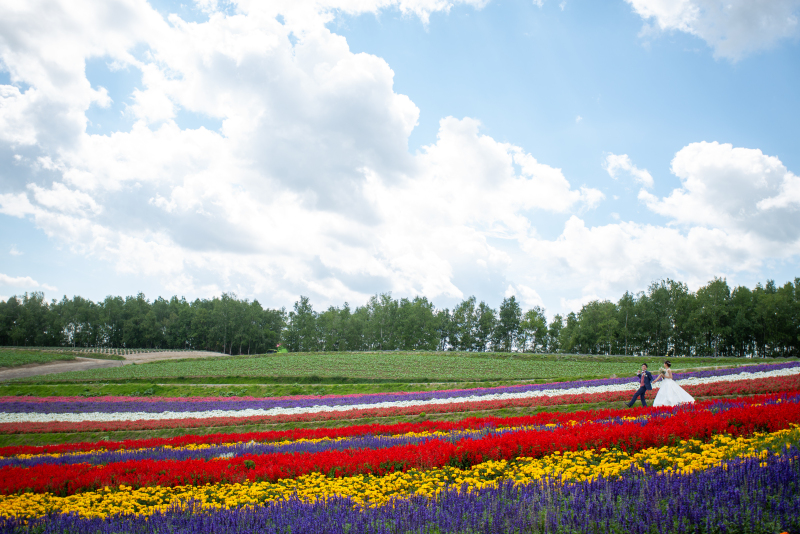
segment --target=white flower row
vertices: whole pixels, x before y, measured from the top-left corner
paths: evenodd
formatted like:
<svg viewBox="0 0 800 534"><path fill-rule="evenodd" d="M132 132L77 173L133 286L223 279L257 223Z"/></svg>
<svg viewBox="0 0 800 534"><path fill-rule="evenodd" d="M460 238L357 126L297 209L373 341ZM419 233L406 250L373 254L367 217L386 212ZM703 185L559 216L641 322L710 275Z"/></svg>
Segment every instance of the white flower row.
<svg viewBox="0 0 800 534"><path fill-rule="evenodd" d="M341 412L353 410L450 404L455 403L500 400L509 400L539 397L624 391L635 391L638 387L638 382L633 382L622 384L529 391L483 395L459 396L426 400L394 401L335 406L317 405L309 407L231 410L212 410L196 412L163 412L159 413L139 412L127 412L109 413L105 412L40 414L40 413L0 413L0 423L41 422L122 421L145 420L162 420L192 418L238 417L286 415L325 412ZM800 374L800 366L784 369L751 373L744 372L733 375L714 376L701 378L686 378L675 382L682 386L726 382ZM658 388L661 383L655 383L653 387Z"/></svg>

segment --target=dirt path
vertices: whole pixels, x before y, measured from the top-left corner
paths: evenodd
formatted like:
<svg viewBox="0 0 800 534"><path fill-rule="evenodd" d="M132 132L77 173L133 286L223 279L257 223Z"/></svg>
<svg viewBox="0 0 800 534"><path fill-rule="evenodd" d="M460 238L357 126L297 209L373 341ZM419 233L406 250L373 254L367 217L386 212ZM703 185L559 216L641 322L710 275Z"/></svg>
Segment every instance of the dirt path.
<svg viewBox="0 0 800 534"><path fill-rule="evenodd" d="M42 364L30 364L0 371L0 382L6 381L18 378L23 378L63 372L96 369L101 368L118 367L123 365L123 361L115 360L102 360L76 357L75 360L49 362Z"/></svg>
<svg viewBox="0 0 800 534"><path fill-rule="evenodd" d="M125 355L124 365L146 363L156 361L179 359L187 359L228 356L225 354L216 352L200 351L164 351L162 352L152 352L131 354Z"/></svg>
<svg viewBox="0 0 800 534"><path fill-rule="evenodd" d="M117 367L125 365L146 363L151 362L178 359L203 358L225 356L221 353L201 351L191 351L173 352L165 351L163 352L154 352L131 354L124 356L126 360L106 360L77 357L73 360L48 362L43 364L30 364L0 371L0 382L10 381L8 380L65 372Z"/></svg>

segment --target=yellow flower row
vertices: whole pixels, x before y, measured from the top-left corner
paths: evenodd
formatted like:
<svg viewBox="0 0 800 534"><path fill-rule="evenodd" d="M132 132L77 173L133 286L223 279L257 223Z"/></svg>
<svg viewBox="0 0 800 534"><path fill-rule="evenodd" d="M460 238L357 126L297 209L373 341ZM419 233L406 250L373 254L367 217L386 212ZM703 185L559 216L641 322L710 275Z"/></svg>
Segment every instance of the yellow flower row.
<svg viewBox="0 0 800 534"><path fill-rule="evenodd" d="M446 467L424 471L412 470L379 476L367 475L336 478L330 478L320 473L312 473L295 479L241 484L211 484L203 486L149 487L136 489L124 486L83 493L66 497L31 493L0 497L0 515L25 518L38 517L52 511L65 513L74 512L86 517L104 517L115 513L149 515L193 499L200 502L204 508L232 508L281 500L295 494L306 502L337 495L350 497L360 506L378 506L397 498L420 494L432 498L449 487L464 488L469 491L490 486L504 480L527 483L546 478L555 478L564 481L584 481L602 477L615 477L630 469L644 470L645 465L663 472L689 473L718 465L723 460L736 457L766 457L800 441L800 427L796 426L787 430L745 438L733 438L720 434L707 443L696 440L683 441L677 446L646 449L632 455L615 449L606 449L556 453L539 459L521 458L511 461L488 461L467 469Z"/></svg>

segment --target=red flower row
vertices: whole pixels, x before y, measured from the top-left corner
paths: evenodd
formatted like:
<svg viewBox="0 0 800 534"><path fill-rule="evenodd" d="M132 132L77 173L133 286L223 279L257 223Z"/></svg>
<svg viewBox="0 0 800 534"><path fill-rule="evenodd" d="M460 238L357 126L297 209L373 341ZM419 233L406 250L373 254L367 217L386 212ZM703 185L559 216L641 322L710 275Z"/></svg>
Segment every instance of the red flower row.
<svg viewBox="0 0 800 534"><path fill-rule="evenodd" d="M59 422L37 423L0 423L0 434L67 432L86 432L95 431L104 432L134 430L149 430L171 428L185 428L302 422L357 419L369 417L385 417L415 415L422 413L451 413L492 410L506 408L579 404L604 402L629 401L633 391L586 394L576 394L518 399L465 402L435 405L366 409L341 412L320 412L300 414L268 416L195 418L161 420ZM696 397L754 394L800 390L800 374L786 377L755 379L688 386L683 388Z"/></svg>
<svg viewBox="0 0 800 534"><path fill-rule="evenodd" d="M379 475L397 470L424 469L446 465L469 466L488 460L512 459L521 456L541 456L557 451L612 447L633 451L648 447L673 444L682 439L709 439L713 434L749 435L755 432L773 432L800 422L800 404L792 402L756 406L748 405L714 413L706 410L692 409L675 412L672 416L644 425L638 422L627 422L618 424L592 423L576 426L566 425L551 431L525 431L487 436L478 440L465 439L455 443L439 440L375 450L365 449L296 454L247 455L223 460L140 460L97 466L85 464L0 468L0 494L10 494L24 491L45 492L66 495L107 486L129 485L135 487L158 485L165 486L227 482L233 483L257 480L273 480L296 477L311 472L321 472L331 476L347 476L370 473ZM626 411L617 411L618 416Z"/></svg>

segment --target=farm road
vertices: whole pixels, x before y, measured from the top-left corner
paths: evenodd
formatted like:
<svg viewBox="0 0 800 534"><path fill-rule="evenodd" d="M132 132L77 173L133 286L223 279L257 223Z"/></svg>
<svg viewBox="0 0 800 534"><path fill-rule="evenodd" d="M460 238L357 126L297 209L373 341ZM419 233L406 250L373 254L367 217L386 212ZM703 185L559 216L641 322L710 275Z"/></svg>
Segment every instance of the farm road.
<svg viewBox="0 0 800 534"><path fill-rule="evenodd" d="M0 382L16 379L65 372L117 367L125 365L145 363L164 360L179 359L202 358L218 356L226 356L222 353L201 351L179 352L165 352L155 352L131 354L124 356L126 360L106 360L76 357L75 360L50 362L43 364L30 364L0 371Z"/></svg>

